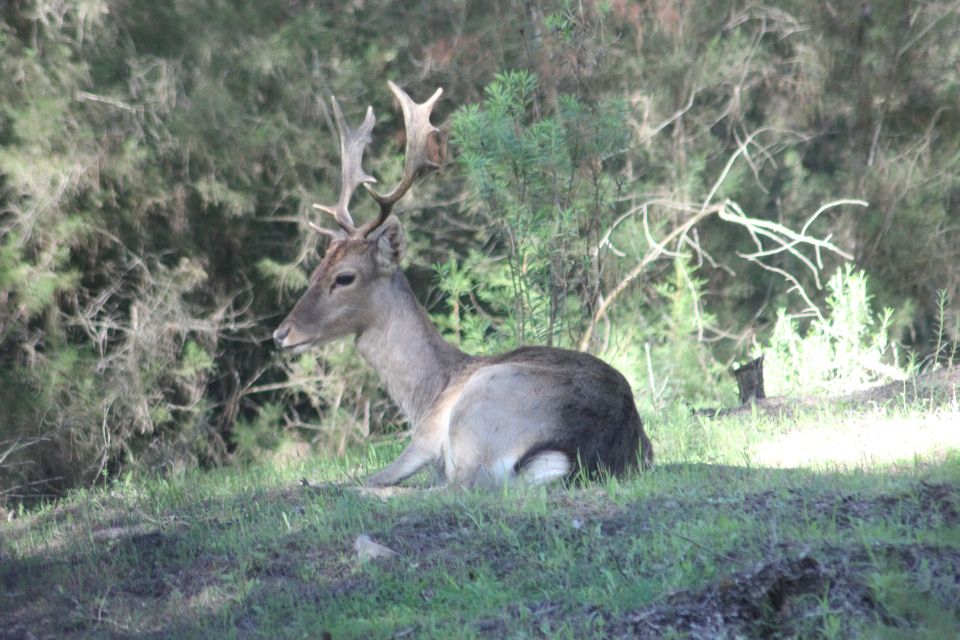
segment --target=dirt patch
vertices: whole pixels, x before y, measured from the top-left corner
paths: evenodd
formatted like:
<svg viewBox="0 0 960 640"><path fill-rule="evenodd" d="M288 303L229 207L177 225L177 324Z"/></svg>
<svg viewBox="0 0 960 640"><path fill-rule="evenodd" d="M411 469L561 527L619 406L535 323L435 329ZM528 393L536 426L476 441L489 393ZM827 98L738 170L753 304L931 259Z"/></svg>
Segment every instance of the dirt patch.
<svg viewBox="0 0 960 640"><path fill-rule="evenodd" d="M932 406L940 406L946 404L955 404L960 398L960 367L952 367L922 374L913 379L893 382L850 394L839 399L855 403L873 403L880 404L903 398L908 402L923 400L929 401Z"/></svg>
<svg viewBox="0 0 960 640"><path fill-rule="evenodd" d="M813 637L822 633L824 611L836 617L846 636L871 623L910 629L912 622L877 599L871 579L880 571L901 572L914 590L936 599L946 610L956 609L960 600L960 549L950 547L888 544L865 546L853 535L849 546L823 546L812 549L787 544L773 545L766 554L770 559L756 564L756 555L725 554L711 548L711 542L683 538L730 572L724 577L705 586L675 592L648 606L618 614L598 606L578 606L554 600L515 603L499 615L463 621L481 636L496 637L515 627L518 620L534 629L611 637L658 638L675 634L714 638L767 637ZM698 511L706 520L720 513L740 512L760 521L800 517L844 530L872 522L917 530L960 525L957 484L919 482L903 492L877 495L814 493L795 489L758 492L735 498L660 499L616 507L606 500L580 501L547 517L527 518L521 515L507 517L508 527L523 539L535 539L547 529L574 544L605 544L611 568L628 567L633 574L645 575L631 559L619 553L617 543L595 543L596 539L627 540L655 533L684 537L675 532L672 524ZM480 561L509 578L510 568L525 560L514 548L494 545L477 558L464 551L478 531L452 514L441 519L405 522L388 533L391 544L429 563ZM651 580L670 567L651 567ZM585 521L578 528L574 521L582 517Z"/></svg>
<svg viewBox="0 0 960 640"><path fill-rule="evenodd" d="M943 579L941 588L930 588L930 596L938 598L943 606L956 609L960 570L960 551L952 548L886 545L882 547L851 549L829 547L798 557L777 559L754 570L736 573L704 588L673 593L661 602L628 614L612 622L613 636L659 638L670 632L689 633L696 637L726 638L739 637L807 637L818 630L808 626L825 609L840 617L841 624L882 622L891 626L908 626L908 622L878 601L870 584L870 570L876 566L878 556L898 564L908 573L917 574L922 565L935 577Z"/></svg>
<svg viewBox="0 0 960 640"><path fill-rule="evenodd" d="M585 508L581 512L600 516L584 520L584 525L590 527L598 525L602 535L637 535L657 529L669 531L673 524L689 518L692 513L701 512L707 518L713 517L710 513L744 514L764 522L789 513L791 518L802 517L840 528L846 528L872 521L899 524L912 528L960 525L960 489L956 484L919 481L914 489L897 493L868 496L856 493L842 494L795 489L778 492L770 490L735 496L696 498L653 499L624 508L602 510L593 512Z"/></svg>
<svg viewBox="0 0 960 640"><path fill-rule="evenodd" d="M926 511L932 511L940 514L944 519L944 524L952 526L960 523L960 494L955 486L948 483L929 483L921 480L920 487L920 499L922 508Z"/></svg>
<svg viewBox="0 0 960 640"><path fill-rule="evenodd" d="M897 545L883 545L871 548L853 548L826 547L792 556L788 555L727 576L704 587L675 592L648 606L616 615L594 604L573 610L553 601L512 605L501 616L478 619L469 625L482 635L497 636L506 633L511 618L525 618L542 631L563 627L585 635L596 634L612 638L659 638L679 635L697 638L755 638L814 637L822 634L822 613L829 612L839 624L840 637L850 637L866 625L877 624L909 630L912 621L879 600L871 583L878 562L885 563L908 575L927 575L926 584L909 584L909 589L922 591L925 597L937 599L943 608L958 611L960 584L960 550L945 547Z"/></svg>
<svg viewBox="0 0 960 640"><path fill-rule="evenodd" d="M860 494L818 494L796 489L786 489L786 495L772 491L765 491L744 496L738 507L749 513L757 514L770 513L777 510L798 514L810 519L824 520L838 527L843 528L870 521L882 521L916 527L954 526L960 524L960 494L956 485L948 483L931 483L920 480L915 490L877 496L864 496ZM724 504L737 504L725 499Z"/></svg>
<svg viewBox="0 0 960 640"><path fill-rule="evenodd" d="M680 592L670 595L665 601L631 613L611 622L613 635L658 638L669 632L685 632L697 637L713 638L770 636L774 630L785 631L784 626L795 609L795 601L803 596L822 593L826 584L827 573L819 561L812 556L777 560L764 565L755 570L732 575L702 590Z"/></svg>
<svg viewBox="0 0 960 640"><path fill-rule="evenodd" d="M426 514L407 515L400 517L380 542L406 556L418 557L444 549L449 546L457 544L468 538L475 527L465 521L463 515L451 511L438 514L434 513Z"/></svg>

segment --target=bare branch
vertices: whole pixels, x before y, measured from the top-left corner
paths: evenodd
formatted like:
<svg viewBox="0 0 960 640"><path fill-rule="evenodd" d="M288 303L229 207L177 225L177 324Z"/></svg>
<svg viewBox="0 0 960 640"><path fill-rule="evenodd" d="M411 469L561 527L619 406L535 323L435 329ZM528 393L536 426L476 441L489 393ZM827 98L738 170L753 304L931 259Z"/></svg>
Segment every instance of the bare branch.
<svg viewBox="0 0 960 640"><path fill-rule="evenodd" d="M747 154L747 150L756 137L768 129L759 129L740 142L737 149L728 160L699 207L693 204L653 198L633 208L617 218L603 235L595 250L595 254L607 246L618 255L624 255L613 247L611 237L614 230L624 221L638 212L642 214L643 229L650 247L637 263L606 295L600 295L598 305L578 344L580 351L589 348L597 327L613 304L634 281L654 261L664 256L677 257L680 253L667 248L674 244L687 244L699 255L704 255L699 243L690 234L697 224L710 215L716 214L721 220L743 227L757 246L757 251L750 253L737 253L738 256L782 277L791 284L790 291L796 291L810 308L817 309L796 277L783 269L764 263L763 258L785 252L797 258L812 274L817 287L821 287L819 273L823 267L822 252L828 251L848 260L853 257L831 242L829 237L822 239L809 234L810 227L823 212L840 205L868 206L864 200L842 199L824 204L807 219L798 233L779 223L747 216L737 204L729 200L713 205L713 200L738 159ZM689 212L690 216L658 241L649 227L649 208L654 205ZM814 254L813 261L800 251L800 247L812 248ZM764 246L763 239L771 240L776 246L769 248ZM702 337L702 329L698 319L697 325ZM693 311L699 318L699 308Z"/></svg>

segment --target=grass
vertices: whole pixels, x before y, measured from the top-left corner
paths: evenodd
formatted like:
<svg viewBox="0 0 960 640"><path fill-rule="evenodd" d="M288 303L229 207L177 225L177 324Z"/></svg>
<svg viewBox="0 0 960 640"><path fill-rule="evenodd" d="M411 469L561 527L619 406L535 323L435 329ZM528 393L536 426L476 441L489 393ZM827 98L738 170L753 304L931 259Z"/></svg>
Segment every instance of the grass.
<svg viewBox="0 0 960 640"><path fill-rule="evenodd" d="M476 637L949 637L960 625L960 412L955 405L902 400L851 409L823 404L780 418L760 411L717 419L694 417L680 407L647 421L659 456L656 470L637 476L572 486L516 487L499 492L413 491L383 500L349 491L316 494L299 487L298 479L337 481L376 469L398 452L400 443L387 443L334 460L314 459L142 481L118 480L105 489L82 491L0 525L0 637L283 637L287 638ZM399 553L396 557L360 561L352 546L361 533ZM928 435L911 447L910 428ZM891 436L894 446L877 446Z"/></svg>

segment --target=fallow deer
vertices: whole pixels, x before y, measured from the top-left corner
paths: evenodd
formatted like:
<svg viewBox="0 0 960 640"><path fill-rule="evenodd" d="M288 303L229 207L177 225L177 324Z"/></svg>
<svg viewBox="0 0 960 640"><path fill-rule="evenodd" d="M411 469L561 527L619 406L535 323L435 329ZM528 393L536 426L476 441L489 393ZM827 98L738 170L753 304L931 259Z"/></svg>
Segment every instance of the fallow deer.
<svg viewBox="0 0 960 640"><path fill-rule="evenodd" d="M412 441L394 462L364 480L366 486L382 487L395 485L432 464L446 483L465 486L498 485L517 479L535 484L573 475L581 468L591 474L602 469L618 475L639 464L644 468L652 464L653 452L639 416L629 384L617 370L590 354L555 348L527 347L492 357L469 356L444 340L430 321L399 265L404 251L404 231L391 209L410 187L418 173L438 167L427 154L428 137L439 130L430 123L431 112L443 89L439 89L423 104L416 103L392 81L388 85L401 106L406 130L405 163L401 181L385 195L368 186L376 181L362 169L362 156L376 121L371 107L359 128L349 128L336 99L332 99L341 152L341 193L335 206L313 205L336 220L337 231L309 225L331 241L321 262L312 275L309 287L273 335L277 347L297 353L342 337L355 336L357 352L377 371L412 425ZM355 190L362 184L379 205L379 215L357 227L347 209Z"/></svg>

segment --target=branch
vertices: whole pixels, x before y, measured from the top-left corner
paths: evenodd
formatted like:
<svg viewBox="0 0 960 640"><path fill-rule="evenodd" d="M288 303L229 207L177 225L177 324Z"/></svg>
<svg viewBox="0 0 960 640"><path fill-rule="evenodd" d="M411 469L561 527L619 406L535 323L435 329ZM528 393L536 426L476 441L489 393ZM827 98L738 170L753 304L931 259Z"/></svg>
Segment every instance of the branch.
<svg viewBox="0 0 960 640"><path fill-rule="evenodd" d="M129 104L117 99L90 93L85 91L77 91L75 94L75 100L82 102L94 102L110 106L132 113L136 113L137 109Z"/></svg>
<svg viewBox="0 0 960 640"><path fill-rule="evenodd" d="M579 343L578 347L579 351L586 351L589 345L596 327L605 315L608 309L613 303L643 271L650 263L659 258L662 254L667 253L666 246L676 239L684 235L705 217L719 211L719 207L712 207L706 210L702 210L684 223L672 231L660 242L655 244L640 261L614 288L601 302Z"/></svg>
<svg viewBox="0 0 960 640"><path fill-rule="evenodd" d="M792 285L790 291L797 291L811 308L817 309L796 277L785 270L763 263L762 258L786 252L795 257L812 272L817 288L821 287L819 273L823 266L821 251L826 250L848 260L852 259L851 255L830 242L830 235L823 239L808 234L810 227L824 211L840 205L852 204L865 207L868 203L862 200L842 199L830 202L817 209L805 222L800 231L796 232L781 224L747 216L735 202L726 200L718 204L711 203L740 156L746 156L748 148L758 135L768 130L764 128L753 132L742 142L728 160L699 207L690 203L653 199L633 208L616 219L593 251L597 253L606 246L617 255L624 255L612 246L611 234L621 223L638 212L642 213L643 230L651 247L634 267L622 278L606 296L600 296L600 302L578 344L578 349L584 352L588 349L596 329L612 305L644 270L654 261L665 255L672 257L680 255L667 249L672 242L690 244L698 254L702 254L699 244L688 236L692 229L709 215L716 214L721 220L742 226L749 233L758 249L752 253L736 253L739 257L756 264L762 268L780 275ZM693 213L688 219L673 229L660 242L653 238L648 221L649 207L655 204ZM813 261L798 250L800 246L812 247L815 256ZM776 246L772 248L764 247L763 238L773 241Z"/></svg>

